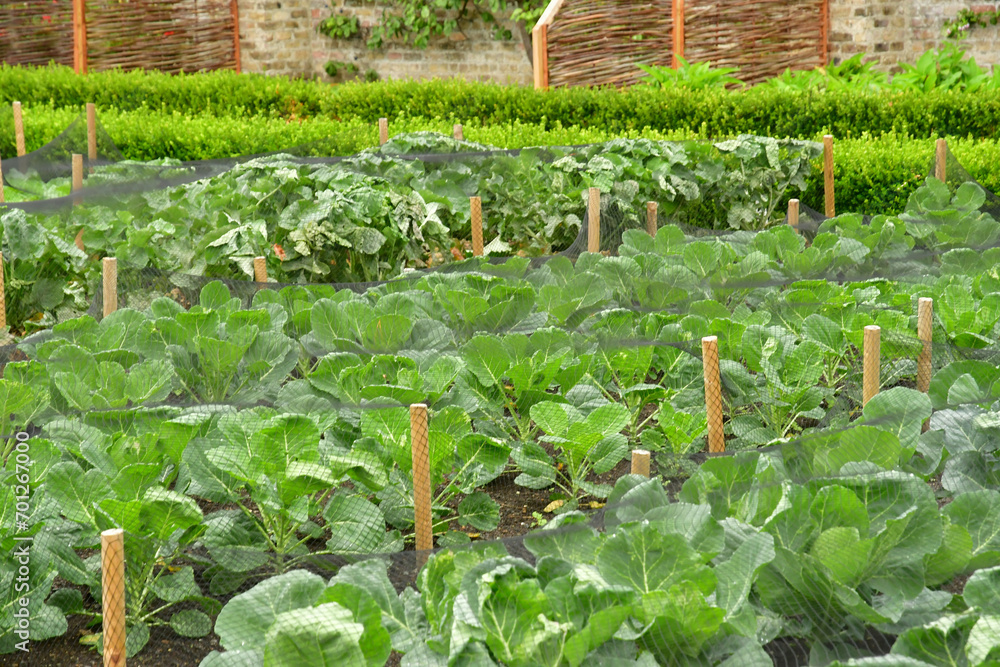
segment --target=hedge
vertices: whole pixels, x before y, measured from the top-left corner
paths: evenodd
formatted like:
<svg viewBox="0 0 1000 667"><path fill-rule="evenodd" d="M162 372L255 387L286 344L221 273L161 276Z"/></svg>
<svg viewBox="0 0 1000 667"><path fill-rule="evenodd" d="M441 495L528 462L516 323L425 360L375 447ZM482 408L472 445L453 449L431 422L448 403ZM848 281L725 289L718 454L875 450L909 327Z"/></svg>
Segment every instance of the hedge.
<svg viewBox="0 0 1000 667"><path fill-rule="evenodd" d="M939 135L997 137L1000 130L1000 91L965 93L900 93L841 91L791 93L770 89L684 91L654 89L643 85L622 91L609 88L578 88L537 91L531 88L458 80L400 81L336 84L227 72L171 76L155 72L106 72L79 77L64 67L27 68L0 66L0 106L7 107L12 100L80 110L86 102L95 102L103 112L148 110L245 118L262 117L294 121L323 117L331 120L372 122L383 116L398 120L411 117L432 118L467 123L474 119L485 125L560 123L566 127L593 128L616 134L649 127L661 131L684 129L708 136L724 136L743 132L775 136L805 138L830 133L840 138L893 133L927 137Z"/></svg>
<svg viewBox="0 0 1000 667"><path fill-rule="evenodd" d="M291 123L277 118L217 118L207 114L185 116L179 113L107 111L99 118L126 158L140 160L167 157L189 160L220 158L274 151L311 142L322 142L331 154L350 154L377 144L377 131L374 124L358 120L338 122L323 118ZM931 170L934 151L933 140L900 133L890 133L877 137L867 136L838 140L835 145L835 166L837 206L839 212L898 213L904 208L909 195ZM560 124L527 124L519 121L503 125L486 125L476 122L464 124L465 139L505 149L536 145L567 145L601 142L618 136L673 140L705 137L701 134L683 130L666 132L650 129L615 132L592 127L565 127ZM969 138L950 138L949 145L961 164L988 189L1000 192L1000 141ZM77 116L74 109L56 109L46 105L25 107L26 136L29 150L36 149L55 136ZM410 118L392 121L390 134L417 131L451 132L451 120ZM822 176L818 162L808 190L800 197L804 204L822 211ZM12 155L14 148L13 131L9 124L0 123L0 155Z"/></svg>

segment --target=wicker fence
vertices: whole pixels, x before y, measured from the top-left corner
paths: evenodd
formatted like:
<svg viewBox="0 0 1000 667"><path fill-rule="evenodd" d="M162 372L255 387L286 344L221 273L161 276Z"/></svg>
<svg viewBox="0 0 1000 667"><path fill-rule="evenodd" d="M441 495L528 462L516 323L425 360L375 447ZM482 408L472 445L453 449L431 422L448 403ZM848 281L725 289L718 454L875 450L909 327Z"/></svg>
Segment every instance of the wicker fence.
<svg viewBox="0 0 1000 667"><path fill-rule="evenodd" d="M536 87L579 85L631 85L644 74L636 65L640 63L665 66L676 65L675 54L693 62L710 62L717 66L739 66L738 78L751 84L781 73L787 68L806 69L824 65L827 60L827 38L829 30L829 0L569 0L552 0L533 31L533 62Z"/></svg>
<svg viewBox="0 0 1000 667"><path fill-rule="evenodd" d="M50 61L73 66L79 73L119 68L127 69L142 68L172 72L239 68L238 18L236 0L19 0L0 0L0 56L4 62L15 64L45 64Z"/></svg>
<svg viewBox="0 0 1000 667"><path fill-rule="evenodd" d="M0 62L19 65L44 65L52 61L66 65L73 65L73 0L0 0Z"/></svg>

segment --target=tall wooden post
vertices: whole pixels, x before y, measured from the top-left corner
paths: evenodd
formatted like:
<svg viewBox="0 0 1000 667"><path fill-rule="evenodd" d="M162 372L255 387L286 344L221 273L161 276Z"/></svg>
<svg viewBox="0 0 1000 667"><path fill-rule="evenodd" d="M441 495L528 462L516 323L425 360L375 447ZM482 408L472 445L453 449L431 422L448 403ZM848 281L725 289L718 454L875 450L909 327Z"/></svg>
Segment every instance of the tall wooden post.
<svg viewBox="0 0 1000 667"><path fill-rule="evenodd" d="M547 25L539 21L532 30L532 52L533 80L535 89L547 89L549 80L548 72Z"/></svg>
<svg viewBox="0 0 1000 667"><path fill-rule="evenodd" d="M7 327L6 320L5 289L5 284L3 268L3 258L2 251L0 251L0 329Z"/></svg>
<svg viewBox="0 0 1000 667"><path fill-rule="evenodd" d="M464 141L464 135L463 128L461 124L455 124L453 127L453 135L456 140L460 141Z"/></svg>
<svg viewBox="0 0 1000 667"><path fill-rule="evenodd" d="M917 380L917 391L928 393L931 379L932 361L932 334L933 298L919 298L917 320L918 338L923 345L918 357Z"/></svg>
<svg viewBox="0 0 1000 667"><path fill-rule="evenodd" d="M240 30L238 0L231 0L230 5L230 9L234 27L234 51L235 69L236 73L241 73L241 55Z"/></svg>
<svg viewBox="0 0 1000 667"><path fill-rule="evenodd" d="M833 135L825 135L823 141L824 151L823 155L824 159L825 216L829 218L835 217L834 169L833 148Z"/></svg>
<svg viewBox="0 0 1000 667"><path fill-rule="evenodd" d="M799 227L799 207L800 203L798 199L790 199L788 206L787 220L787 224L793 228L797 233L801 233Z"/></svg>
<svg viewBox="0 0 1000 667"><path fill-rule="evenodd" d="M946 171L947 151L947 143L946 139L937 139L936 144L935 177L943 183L946 182L947 170Z"/></svg>
<svg viewBox="0 0 1000 667"><path fill-rule="evenodd" d="M72 154L72 192L77 192L83 188L83 158L82 154Z"/></svg>
<svg viewBox="0 0 1000 667"><path fill-rule="evenodd" d="M0 203L5 203L5 197L3 179L2 162L0 162Z"/></svg>
<svg viewBox="0 0 1000 667"><path fill-rule="evenodd" d="M126 632L124 534L122 529L114 529L101 532L102 625L102 632L104 659L104 667L123 667L126 663Z"/></svg>
<svg viewBox="0 0 1000 667"><path fill-rule="evenodd" d="M872 325L865 327L863 343L863 391L862 404L863 408L879 391L880 379L880 327Z"/></svg>
<svg viewBox="0 0 1000 667"><path fill-rule="evenodd" d="M588 192L588 251L594 253L600 252L601 232L600 205L600 189L591 187Z"/></svg>
<svg viewBox="0 0 1000 667"><path fill-rule="evenodd" d="M426 404L414 404L410 406L411 428L411 444L414 496L416 551L423 551L433 549L433 532L430 472L428 412Z"/></svg>
<svg viewBox="0 0 1000 667"><path fill-rule="evenodd" d="M117 280L117 269L116 258L111 258L105 257L102 263L103 310L103 316L106 317L117 310L118 299Z"/></svg>
<svg viewBox="0 0 1000 667"><path fill-rule="evenodd" d="M483 244L482 209L480 196L470 197L471 226L473 253L474 256L482 256L484 251Z"/></svg>
<svg viewBox="0 0 1000 667"><path fill-rule="evenodd" d="M86 108L87 135L88 139L88 158L92 170L93 163L97 158L97 144L96 121L96 106L92 103L87 103Z"/></svg>
<svg viewBox="0 0 1000 667"><path fill-rule="evenodd" d="M673 0L672 10L673 30L673 51L672 66L675 70L680 67L679 57L684 57L685 49L685 0Z"/></svg>
<svg viewBox="0 0 1000 667"><path fill-rule="evenodd" d="M651 236L655 237L658 230L658 204L654 201L649 201L646 205L646 213L647 231Z"/></svg>
<svg viewBox="0 0 1000 667"><path fill-rule="evenodd" d="M12 106L14 125L16 148L16 152L18 157L22 156L26 154L25 138L22 111L22 105L20 101L15 101Z"/></svg>
<svg viewBox="0 0 1000 667"><path fill-rule="evenodd" d="M73 37L74 71L78 74L87 74L88 68L88 57L86 15L86 0L73 0Z"/></svg>
<svg viewBox="0 0 1000 667"><path fill-rule="evenodd" d="M266 258L262 256L254 257L253 263L255 282L260 283L266 283L267 279Z"/></svg>
<svg viewBox="0 0 1000 667"><path fill-rule="evenodd" d="M633 450L631 456L631 474L640 475L646 477L650 477L650 452L646 450Z"/></svg>
<svg viewBox="0 0 1000 667"><path fill-rule="evenodd" d="M380 118L378 122L379 140L380 146L385 144L388 140L388 118Z"/></svg>
<svg viewBox="0 0 1000 667"><path fill-rule="evenodd" d="M717 336L702 337L703 367L707 416L707 432L709 452L725 452L725 446L721 389Z"/></svg>

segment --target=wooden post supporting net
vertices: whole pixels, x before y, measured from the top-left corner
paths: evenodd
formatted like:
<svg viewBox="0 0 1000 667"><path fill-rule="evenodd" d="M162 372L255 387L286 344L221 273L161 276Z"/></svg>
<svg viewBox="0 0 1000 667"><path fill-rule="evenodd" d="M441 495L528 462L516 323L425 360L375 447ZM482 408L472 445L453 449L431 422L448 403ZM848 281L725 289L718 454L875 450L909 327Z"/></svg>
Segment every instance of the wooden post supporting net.
<svg viewBox="0 0 1000 667"><path fill-rule="evenodd" d="M650 451L641 450L633 450L631 456L631 474L640 475L646 477L650 476Z"/></svg>
<svg viewBox="0 0 1000 667"><path fill-rule="evenodd" d="M866 405L879 391L880 381L880 327L872 325L865 327L863 343L863 393L862 406Z"/></svg>
<svg viewBox="0 0 1000 667"><path fill-rule="evenodd" d="M117 267L116 258L104 258L102 264L103 307L103 314L105 318L117 310L118 299L117 290Z"/></svg>
<svg viewBox="0 0 1000 667"><path fill-rule="evenodd" d="M254 258L253 263L255 283L267 283L266 257L259 256Z"/></svg>
<svg viewBox="0 0 1000 667"><path fill-rule="evenodd" d="M646 203L646 215L647 231L651 236L655 237L658 230L658 206L657 202L651 201Z"/></svg>
<svg viewBox="0 0 1000 667"><path fill-rule="evenodd" d="M484 252L483 239L482 212L481 198L477 196L470 197L471 226L473 253L474 256L482 256Z"/></svg>
<svg viewBox="0 0 1000 667"><path fill-rule="evenodd" d="M83 186L83 158L82 154L72 154L72 190L74 193L80 191Z"/></svg>
<svg viewBox="0 0 1000 667"><path fill-rule="evenodd" d="M104 667L123 667L126 663L126 632L124 535L122 529L114 529L101 532L102 631Z"/></svg>
<svg viewBox="0 0 1000 667"><path fill-rule="evenodd" d="M4 269L3 256L2 251L0 251L0 329L7 327L6 318L5 285L4 274L3 267Z"/></svg>
<svg viewBox="0 0 1000 667"><path fill-rule="evenodd" d="M936 142L935 167L935 177L943 183L946 182L947 172L946 166L947 158L947 141L944 139L938 139Z"/></svg>
<svg viewBox="0 0 1000 667"><path fill-rule="evenodd" d="M825 216L830 218L835 217L834 170L833 147L833 135L825 135L823 139L824 177Z"/></svg>
<svg viewBox="0 0 1000 667"><path fill-rule="evenodd" d="M707 417L708 447L710 452L725 452L725 443L723 425L723 413L717 336L702 337L703 366Z"/></svg>
<svg viewBox="0 0 1000 667"><path fill-rule="evenodd" d="M433 530L431 498L432 492L430 478L428 411L426 404L412 404L410 408L411 430L412 468L413 475L416 551L425 551L433 548Z"/></svg>
<svg viewBox="0 0 1000 667"><path fill-rule="evenodd" d="M88 142L88 158L93 168L93 163L97 158L97 143L96 120L96 106L92 103L87 103L86 108L87 136Z"/></svg>
<svg viewBox="0 0 1000 667"><path fill-rule="evenodd" d="M799 227L799 209L800 203L798 199L791 199L788 205L787 224L793 228L797 233L801 233Z"/></svg>
<svg viewBox="0 0 1000 667"><path fill-rule="evenodd" d="M378 124L379 140L380 146L388 142L388 118L381 118L378 120Z"/></svg>
<svg viewBox="0 0 1000 667"><path fill-rule="evenodd" d="M15 135L16 151L18 157L22 156L26 154L26 150L24 128L22 110L22 105L20 101L15 101L12 105Z"/></svg>
<svg viewBox="0 0 1000 667"><path fill-rule="evenodd" d="M600 190L597 188L589 188L588 195L588 252L596 253L600 251L600 237L601 231L600 208Z"/></svg>

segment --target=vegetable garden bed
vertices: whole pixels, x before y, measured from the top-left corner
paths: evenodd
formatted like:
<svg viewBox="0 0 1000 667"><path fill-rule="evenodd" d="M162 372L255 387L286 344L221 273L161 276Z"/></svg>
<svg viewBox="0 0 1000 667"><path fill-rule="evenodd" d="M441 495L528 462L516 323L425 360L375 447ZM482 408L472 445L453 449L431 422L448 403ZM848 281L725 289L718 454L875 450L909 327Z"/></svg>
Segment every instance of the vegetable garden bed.
<svg viewBox="0 0 1000 667"><path fill-rule="evenodd" d="M813 218L756 231L702 230L663 222L693 200L682 193L721 180L724 162L699 159L705 147L636 141L552 156L503 156L476 182L461 164L366 156L336 166L256 161L167 193L138 193L128 211L84 205L69 214L29 219L22 210L5 213L5 236L18 257L76 257L81 284L96 272L85 252L72 251L79 225L84 247L118 254L118 296L21 339L2 367L0 410L19 437L6 440L0 497L0 587L0 650L17 656L20 607L28 609L31 658L88 663L113 624L98 616L109 571L123 576L129 664L274 665L404 665L761 664L987 664L1000 654L1000 483L1000 365L1000 232L994 198L975 184L927 179L901 216ZM469 189L447 190L462 179L507 205L503 228L528 256L459 259L430 269L402 253L417 271L344 274L367 284L321 285L302 251L266 268L280 283L233 281L233 265L252 274L255 233L271 244L275 227L296 235L310 221L334 224L375 209L408 210L396 183L423 194L416 228L429 239L428 210L434 208L444 245L457 235ZM749 138L713 148L740 162L740 177L764 183L742 193L771 220L785 183L798 179L816 153L813 146ZM577 200L590 185L601 186L599 252L588 252L590 211ZM100 537L112 528L124 529L125 568L101 561ZM198 261L167 241L182 224L210 239ZM658 231L646 233L645 202L669 188ZM629 473L628 456L637 449L652 451L654 477ZM526 212L517 194L540 173L538 209ZM543 244L534 246L541 212L558 209ZM219 202L212 232L201 227L204 201ZM740 220L743 203L722 197L716 210ZM262 232L253 214L280 196ZM933 299L933 321L917 314L919 299ZM15 549L24 543L31 564L23 573ZM718 437L726 451L701 452ZM204 260L203 275L180 271ZM133 236L161 226L141 244ZM434 550L413 550L427 536Z"/></svg>
<svg viewBox="0 0 1000 667"><path fill-rule="evenodd" d="M30 430L30 480L17 478L21 441L8 440L2 507L13 514L16 494L27 496L31 529L4 529L3 540L31 537L32 651L66 651L65 632L95 614L101 589L97 534L113 525L125 528L128 650L141 665L171 658L156 647L179 636L214 637L177 645L215 649L203 665L305 665L346 655L357 664L384 664L394 648L404 664L445 664L450 658L480 664L766 664L795 657L823 664L887 652L942 665L933 647L946 641L975 665L984 662L1000 641L993 624L1000 493L996 492L997 356L999 227L980 188L970 183L953 190L930 178L901 218L844 215L818 224L694 238L667 224L654 235L625 228L617 252L545 258L470 259L352 291L317 285L231 284L147 270L147 293L133 309L128 294L102 318L73 318L22 340L0 383L12 428ZM429 555L405 550L414 527L410 403L431 408L427 434L436 551ZM717 335L727 454L699 456L711 417L698 340ZM917 298L934 298L933 373L926 393L914 389L923 343L915 328ZM862 397L863 332L874 324L881 328L877 395ZM655 478L625 474L630 449L653 451ZM545 524L531 534L497 542L501 525ZM970 574L961 596L948 591L949 581ZM18 563L8 558L2 570L12 586ZM11 625L2 639L9 651L17 640Z"/></svg>

